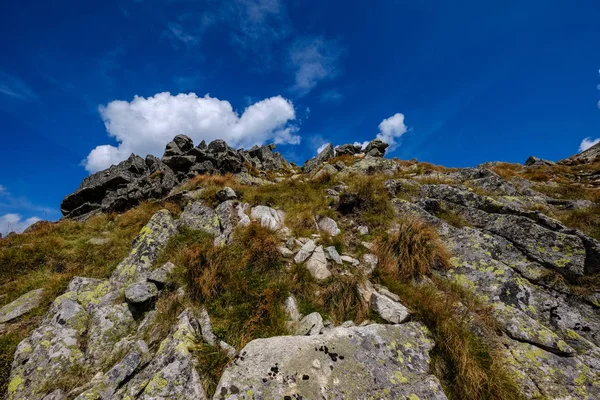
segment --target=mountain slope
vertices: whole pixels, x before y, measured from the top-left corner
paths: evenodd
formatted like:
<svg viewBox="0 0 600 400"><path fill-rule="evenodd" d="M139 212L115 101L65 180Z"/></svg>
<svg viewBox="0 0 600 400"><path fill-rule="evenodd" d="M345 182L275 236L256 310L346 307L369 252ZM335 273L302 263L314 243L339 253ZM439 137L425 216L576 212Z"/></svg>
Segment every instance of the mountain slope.
<svg viewBox="0 0 600 400"><path fill-rule="evenodd" d="M16 291L0 302L7 304L29 290L42 288L45 295L34 310L0 324L4 353L14 357L6 383L7 399L319 398L498 399L535 398L600 398L600 284L600 251L599 190L589 176L598 170L595 158L571 164L533 163L529 166L493 162L476 168L457 169L383 158L386 145L374 142L364 152L350 145L326 149L300 170L284 162L267 167L252 159L231 171L224 166L217 176L191 172L197 160L186 166L168 192L136 191L154 172L140 165L141 174L123 175L136 161L135 157L88 181L74 194L84 200L67 213L83 221L68 220L35 226L27 233L0 240L3 271L2 288ZM183 137L166 147L178 146L194 148ZM127 254L132 228L139 231ZM98 213L133 208L123 215ZM274 148L264 147L263 161Z"/></svg>

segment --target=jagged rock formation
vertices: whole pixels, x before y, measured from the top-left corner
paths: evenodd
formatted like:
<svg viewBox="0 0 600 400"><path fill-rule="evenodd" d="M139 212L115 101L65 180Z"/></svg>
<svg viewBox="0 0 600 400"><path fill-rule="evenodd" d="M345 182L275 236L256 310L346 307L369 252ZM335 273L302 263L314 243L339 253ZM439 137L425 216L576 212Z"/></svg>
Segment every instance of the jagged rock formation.
<svg viewBox="0 0 600 400"><path fill-rule="evenodd" d="M600 241L554 218L567 211L589 212L599 205L592 200L552 197L558 181L535 182L513 173L519 168L523 175L554 170L566 175L561 166L533 158L524 166L511 167L512 174L499 175L503 165L493 164L461 169L429 168L417 162L401 162L383 158L386 144L373 140L362 153L358 145L329 146L303 166L303 172L284 179L314 182L325 172L332 177L319 189L328 201L327 213L312 215L313 233L301 238L290 230L290 211L269 204L249 204L243 194L225 186L214 194L213 202L187 199L178 219L164 209L153 216L134 241L129 255L114 268L108 280L74 277L65 292L55 299L38 327L16 349L6 399L208 399L195 351L204 344L226 353L231 359L221 374L212 399L311 399L316 398L447 399L447 389L431 362L434 346L441 346L407 300L377 280L376 270L381 264L374 235L394 235L402 218L417 218L433 228L449 252L451 268L434 270L431 278L457 285L486 308L495 322L493 338L499 345L501 367L509 371L523 399L596 399L600 397L600 287L579 284L598 281L600 270ZM211 324L210 308L187 305L160 339L154 333L158 322L156 299L165 289L176 265L157 261L170 238L189 230L211 234L217 247L231 245L236 228L254 223L269 229L276 238L276 252L281 255L286 273L302 267L317 284L356 277L355 291L368 314L361 320L335 323L314 310L300 312L298 299L288 293L279 306L287 317L287 335L255 339L237 349L227 344ZM158 199L206 166L222 172L242 171L246 162L258 170L277 170L288 166L269 146L236 152L220 140L194 147L189 139L179 135L167 147L164 157L151 163L173 181L155 192ZM78 191L64 200L69 206L84 201L67 214L77 216L90 211L130 207L127 188L145 188L152 174L149 162L135 156L87 179ZM380 193L394 210L387 232L379 232L361 219L362 199L350 180L366 175L381 182ZM14 315L28 312L39 291L0 309L0 322L12 323ZM450 308L472 323L473 333L488 338L465 305L458 301ZM84 370L90 379L66 392L62 380ZM576 163L590 169L596 158L587 154ZM345 240L346 249L336 249L333 240ZM172 292L185 299L187 286ZM352 156L344 162L331 161L337 155ZM427 277L414 285L429 285ZM585 188L594 188L593 181L587 181Z"/></svg>
<svg viewBox="0 0 600 400"><path fill-rule="evenodd" d="M175 186L199 174L228 173L248 172L250 168L262 171L276 171L290 168L287 162L278 152L273 152L275 145L255 146L249 150L235 150L222 140L216 140L207 145L203 140L196 148L189 136L177 135L172 142L168 143L162 159L149 155L144 159L133 154L126 160L103 171L95 173L84 179L79 188L73 193L65 197L61 205L61 212L68 217L80 217L97 211L108 212L122 212L145 200L165 198Z"/></svg>

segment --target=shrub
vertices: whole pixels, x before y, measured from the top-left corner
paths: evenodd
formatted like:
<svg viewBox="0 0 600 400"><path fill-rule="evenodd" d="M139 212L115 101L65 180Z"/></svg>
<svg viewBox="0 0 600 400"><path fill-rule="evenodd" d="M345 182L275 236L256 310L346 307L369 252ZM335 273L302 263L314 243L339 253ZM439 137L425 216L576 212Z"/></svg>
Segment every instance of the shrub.
<svg viewBox="0 0 600 400"><path fill-rule="evenodd" d="M414 278L418 278L429 274L431 268L436 267L448 268L450 264L448 252L440 241L436 231L431 227L413 217L407 217L400 220L398 226L398 231L394 234L381 237L377 242L377 251L379 258L378 268L381 274L398 280L407 281Z"/></svg>

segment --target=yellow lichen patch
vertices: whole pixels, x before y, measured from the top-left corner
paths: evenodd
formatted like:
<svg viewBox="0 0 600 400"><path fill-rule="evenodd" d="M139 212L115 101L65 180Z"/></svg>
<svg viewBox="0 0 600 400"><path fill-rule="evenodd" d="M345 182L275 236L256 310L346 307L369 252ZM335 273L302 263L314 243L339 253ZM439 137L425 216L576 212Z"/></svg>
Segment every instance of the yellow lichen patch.
<svg viewBox="0 0 600 400"><path fill-rule="evenodd" d="M8 386L8 393L10 394L15 392L20 389L19 388L24 382L24 380L18 375L17 374L10 382Z"/></svg>

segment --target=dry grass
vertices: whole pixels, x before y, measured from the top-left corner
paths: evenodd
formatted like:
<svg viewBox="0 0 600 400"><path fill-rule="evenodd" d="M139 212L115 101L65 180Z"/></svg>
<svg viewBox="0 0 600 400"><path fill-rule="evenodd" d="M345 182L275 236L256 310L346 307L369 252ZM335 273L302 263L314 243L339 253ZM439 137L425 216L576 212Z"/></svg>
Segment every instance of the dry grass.
<svg viewBox="0 0 600 400"><path fill-rule="evenodd" d="M433 267L449 268L449 254L441 242L435 229L413 217L404 217L399 222L398 232L388 236L383 236L377 240L377 253L379 257L378 268L384 276L388 276L397 280L406 281L428 275Z"/></svg>
<svg viewBox="0 0 600 400"><path fill-rule="evenodd" d="M196 368L202 380L202 385L207 398L212 398L215 393L219 381L226 366L231 360L227 353L220 348L215 346L211 346L205 343L203 343L196 346L197 347L193 350L193 354L197 361Z"/></svg>
<svg viewBox="0 0 600 400"><path fill-rule="evenodd" d="M501 162L502 163L497 163L489 167L490 171L491 170L504 179L509 180L516 176L521 176L521 173L524 168L522 164L517 164Z"/></svg>
<svg viewBox="0 0 600 400"><path fill-rule="evenodd" d="M198 306L205 306L211 316L215 333L222 339L239 349L255 338L287 334L285 316L282 307L290 289L289 276L283 269L281 257L277 249L279 241L270 230L252 223L249 227L236 229L233 242L227 246L217 247L213 246L213 238L206 234L193 231L185 231L171 239L159 262L169 259L178 267L176 274L181 285L185 286L189 302Z"/></svg>
<svg viewBox="0 0 600 400"><path fill-rule="evenodd" d="M444 209L441 209L435 213L436 217L437 217L445 221L451 225L457 228L462 228L469 225L467 221L456 211Z"/></svg>
<svg viewBox="0 0 600 400"><path fill-rule="evenodd" d="M495 338L496 325L488 306L483 306L459 288L436 279L435 285L429 284L417 286L410 284L403 284L390 277L385 277L382 281L388 288L400 296L405 303L414 313L415 318L425 324L432 332L436 345L432 353L432 371L442 382L447 396L452 400L515 400L523 398L511 375L503 364L499 345ZM473 325L479 326L478 332L484 332L483 338L474 332ZM458 308L459 301L463 307Z"/></svg>
<svg viewBox="0 0 600 400"><path fill-rule="evenodd" d="M347 166L351 166L355 163L361 159L361 158L354 155L346 154L347 155L343 155L337 156L327 161L329 164L334 165L338 162L342 162L343 164Z"/></svg>
<svg viewBox="0 0 600 400"><path fill-rule="evenodd" d="M355 220L368 226L372 229L385 229L391 222L394 217L394 212L389 199L387 190L384 185L384 178L364 175L356 175L351 177L348 183L349 187L345 192L341 194L339 203L337 209L341 214L348 215L352 215Z"/></svg>

